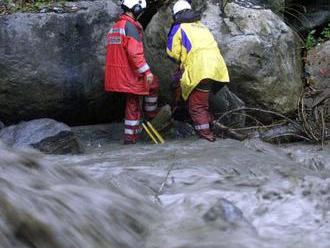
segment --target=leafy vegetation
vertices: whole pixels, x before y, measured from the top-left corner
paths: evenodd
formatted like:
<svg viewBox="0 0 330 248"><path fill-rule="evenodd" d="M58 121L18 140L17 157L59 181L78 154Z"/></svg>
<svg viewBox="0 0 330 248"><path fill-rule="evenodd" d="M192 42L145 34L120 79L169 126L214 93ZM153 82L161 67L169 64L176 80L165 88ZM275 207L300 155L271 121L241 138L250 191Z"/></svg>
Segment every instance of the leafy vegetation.
<svg viewBox="0 0 330 248"><path fill-rule="evenodd" d="M327 27L323 28L325 29L321 32L321 38L325 40L329 40L330 38L330 23L328 23Z"/></svg>
<svg viewBox="0 0 330 248"><path fill-rule="evenodd" d="M40 11L43 7L48 6L52 4L62 4L66 1L60 0L0 0L0 15L9 14L16 12L35 12Z"/></svg>
<svg viewBox="0 0 330 248"><path fill-rule="evenodd" d="M322 30L318 36L317 38L317 35L316 30L313 30L308 33L305 43L305 47L308 51L309 50L315 46L319 43L329 40L330 40L330 23L328 23L328 25Z"/></svg>
<svg viewBox="0 0 330 248"><path fill-rule="evenodd" d="M314 36L315 30L312 30L312 31L308 33L305 44L306 49L309 50L314 47L317 43L317 41Z"/></svg>

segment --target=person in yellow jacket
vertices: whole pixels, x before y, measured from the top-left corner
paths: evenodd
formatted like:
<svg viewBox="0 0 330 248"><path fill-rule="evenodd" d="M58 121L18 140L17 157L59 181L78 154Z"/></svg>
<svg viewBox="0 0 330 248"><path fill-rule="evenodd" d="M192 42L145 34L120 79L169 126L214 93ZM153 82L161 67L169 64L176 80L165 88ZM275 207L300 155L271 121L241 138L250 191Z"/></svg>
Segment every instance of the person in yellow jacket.
<svg viewBox="0 0 330 248"><path fill-rule="evenodd" d="M189 113L194 123L196 130L201 138L204 138L210 141L215 141L215 137L210 128L211 116L208 103L209 93L212 87L216 84L220 86L229 81L229 77L227 67L216 42L212 34L206 26L201 23L201 16L200 12L192 10L191 5L185 0L179 0L174 4L173 11L173 15L174 23L173 23L168 36L167 51L168 56L176 62L180 64L181 69L183 72L180 82L183 100L188 101Z"/></svg>

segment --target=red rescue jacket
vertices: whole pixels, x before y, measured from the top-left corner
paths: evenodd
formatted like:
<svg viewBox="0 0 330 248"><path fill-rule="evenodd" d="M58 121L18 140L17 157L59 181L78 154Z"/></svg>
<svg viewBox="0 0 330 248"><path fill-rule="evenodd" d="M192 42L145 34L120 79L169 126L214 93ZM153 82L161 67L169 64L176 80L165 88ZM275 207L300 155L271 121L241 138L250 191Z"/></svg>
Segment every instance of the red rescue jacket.
<svg viewBox="0 0 330 248"><path fill-rule="evenodd" d="M107 36L107 49L105 75L105 91L120 92L142 95L147 95L149 92L149 87L145 80L145 75L151 72L145 58L142 40L142 27L139 23L129 16L125 14L123 14L110 30Z"/></svg>

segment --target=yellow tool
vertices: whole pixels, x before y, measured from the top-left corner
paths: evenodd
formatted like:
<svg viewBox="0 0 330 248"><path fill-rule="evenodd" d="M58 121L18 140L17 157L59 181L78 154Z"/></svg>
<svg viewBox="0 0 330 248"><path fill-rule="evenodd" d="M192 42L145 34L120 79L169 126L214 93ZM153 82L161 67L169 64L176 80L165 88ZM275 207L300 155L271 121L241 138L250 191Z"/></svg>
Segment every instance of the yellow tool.
<svg viewBox="0 0 330 248"><path fill-rule="evenodd" d="M165 142L164 140L159 133L152 125L150 122L147 122L148 127L150 128L158 139L161 144L164 144Z"/></svg>
<svg viewBox="0 0 330 248"><path fill-rule="evenodd" d="M149 121L147 121L147 125L144 124L146 123L142 123L142 125L144 129L155 144L164 144L165 142L164 140L158 132L152 125Z"/></svg>
<svg viewBox="0 0 330 248"><path fill-rule="evenodd" d="M141 111L142 117L142 126L146 132L156 145L157 144L164 144L165 142L164 140L158 132L149 121L144 122L144 113L145 112ZM142 106L143 102L143 98L141 96L140 101L140 108L142 111L143 107Z"/></svg>

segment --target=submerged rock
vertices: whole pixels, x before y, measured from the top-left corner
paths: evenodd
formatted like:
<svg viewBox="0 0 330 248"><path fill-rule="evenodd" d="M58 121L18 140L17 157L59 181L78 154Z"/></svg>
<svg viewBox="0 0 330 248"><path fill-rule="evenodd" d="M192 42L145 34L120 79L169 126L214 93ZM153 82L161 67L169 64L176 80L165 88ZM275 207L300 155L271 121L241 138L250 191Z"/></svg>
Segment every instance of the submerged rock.
<svg viewBox="0 0 330 248"><path fill-rule="evenodd" d="M207 192L201 192L199 195L195 193L189 194L176 202L165 207L164 223L159 225L148 239L146 247L149 248L155 247L159 248L168 247L174 248L185 247L191 247L195 248L200 247L251 247L247 244L243 245L248 236L250 241L259 239L254 226L246 220L241 210L231 202L223 198L218 197ZM234 240L236 236L242 237L242 240Z"/></svg>
<svg viewBox="0 0 330 248"><path fill-rule="evenodd" d="M207 222L215 222L218 220L222 220L222 221L227 223L229 226L233 227L238 226L243 224L250 225L245 219L241 210L232 203L229 201L225 199L220 199L203 215L203 219Z"/></svg>
<svg viewBox="0 0 330 248"><path fill-rule="evenodd" d="M72 129L65 124L51 119L40 119L27 122L22 122L17 125L13 125L5 128L0 131L0 139L8 145L15 148L21 148L32 147L37 149L45 153L57 154L78 153L82 152L81 147L77 138L71 130Z"/></svg>
<svg viewBox="0 0 330 248"><path fill-rule="evenodd" d="M280 144L284 143L301 141L304 140L302 132L296 127L292 124L285 124L287 125L282 125L276 126L265 131L260 131L260 138L264 141L276 144Z"/></svg>

